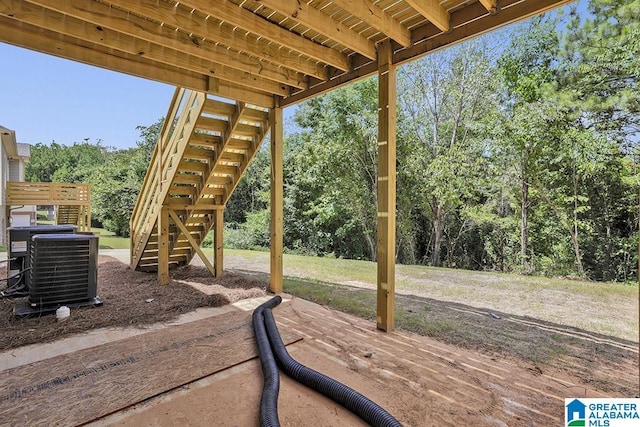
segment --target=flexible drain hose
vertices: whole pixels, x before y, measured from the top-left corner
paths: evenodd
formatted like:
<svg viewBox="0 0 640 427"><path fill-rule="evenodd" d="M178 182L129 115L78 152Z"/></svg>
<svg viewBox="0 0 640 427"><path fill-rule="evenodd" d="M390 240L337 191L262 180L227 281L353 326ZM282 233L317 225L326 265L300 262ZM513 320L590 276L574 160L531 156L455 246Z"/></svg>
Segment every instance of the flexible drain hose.
<svg viewBox="0 0 640 427"><path fill-rule="evenodd" d="M263 427L280 427L278 415L277 404L279 390L279 373L265 329L263 314L266 308L269 311L281 302L281 297L276 296L254 310L252 317L253 324L264 380L260 404L260 425Z"/></svg>
<svg viewBox="0 0 640 427"><path fill-rule="evenodd" d="M317 391L350 410L372 426L396 427L401 425L391 414L375 403L349 387L337 381L303 365L292 358L288 353L280 336L270 307L264 309L263 315L267 333L277 362L281 369L289 376L301 383Z"/></svg>

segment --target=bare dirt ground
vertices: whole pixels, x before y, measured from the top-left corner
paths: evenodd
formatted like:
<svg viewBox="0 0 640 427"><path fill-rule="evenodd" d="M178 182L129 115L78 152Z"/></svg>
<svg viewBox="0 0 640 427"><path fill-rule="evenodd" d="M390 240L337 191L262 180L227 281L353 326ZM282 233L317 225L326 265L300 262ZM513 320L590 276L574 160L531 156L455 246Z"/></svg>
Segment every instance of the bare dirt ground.
<svg viewBox="0 0 640 427"><path fill-rule="evenodd" d="M370 313L364 312L357 317L301 301L279 317L275 311L280 326L305 337L302 341L291 346L292 355L301 361L346 383L384 406L406 425L557 425L562 419L564 397L639 397L637 343L528 317L501 314L500 320L488 315L487 311L466 305L401 294L397 302L409 322L406 330L388 334L377 332ZM235 273L228 270L220 281L212 278L204 268L194 265L171 272L172 282L167 286L158 286L155 275L131 271L127 265L109 257L100 257L99 294L105 301L104 307L73 310L73 322L58 323L50 316L37 319L15 319L11 313L13 304L8 300L0 300L0 350L51 340L100 327L138 327L168 320L199 307L218 306L242 299L266 294L264 276ZM256 425L259 394L262 383L258 363L253 360L136 405L128 410L99 421L98 425ZM283 389L280 400L283 425L323 425L327 426L362 425L356 418L341 408L303 387L283 378ZM357 298L375 311L375 295L369 289L332 285L332 298ZM428 318L427 329L414 315ZM435 329L441 338L433 339Z"/></svg>
<svg viewBox="0 0 640 427"><path fill-rule="evenodd" d="M329 375L360 392L381 405L406 426L549 426L562 424L565 397L594 397L619 396L619 393L604 393L562 372L542 371L532 365L523 366L506 357L490 357L482 353L444 344L430 338L402 331L387 333L375 330L375 323L295 298L273 310L280 331L290 331L302 336L303 340L287 346L291 355L305 365ZM260 366L257 360L251 360L98 421L96 425L142 426L205 425L228 426L258 426L258 411L262 382ZM278 408L281 426L361 426L365 424L340 406L282 375ZM618 369L626 371L629 367L621 364Z"/></svg>

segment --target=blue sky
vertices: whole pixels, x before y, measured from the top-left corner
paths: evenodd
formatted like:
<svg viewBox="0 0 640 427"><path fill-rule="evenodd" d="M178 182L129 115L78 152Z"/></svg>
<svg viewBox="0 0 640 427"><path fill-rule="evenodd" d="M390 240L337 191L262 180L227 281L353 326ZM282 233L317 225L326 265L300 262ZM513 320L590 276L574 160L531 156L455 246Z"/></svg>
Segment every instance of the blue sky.
<svg viewBox="0 0 640 427"><path fill-rule="evenodd" d="M102 139L103 145L120 148L133 147L139 139L138 125L150 125L166 114L174 90L172 86L111 71L0 43L0 97L0 125L15 131L18 142L35 143L42 142L48 144L53 140L61 144L70 145L88 138L93 142Z"/></svg>
<svg viewBox="0 0 640 427"><path fill-rule="evenodd" d="M0 125L15 131L18 142L34 144L41 142L49 145L52 141L66 145L81 142L87 138L94 143L101 139L104 146L119 148L135 147L140 137L136 127L140 125L150 125L166 115L175 87L169 85L124 74L1 43L0 45ZM289 122L295 107L285 109L285 123Z"/></svg>

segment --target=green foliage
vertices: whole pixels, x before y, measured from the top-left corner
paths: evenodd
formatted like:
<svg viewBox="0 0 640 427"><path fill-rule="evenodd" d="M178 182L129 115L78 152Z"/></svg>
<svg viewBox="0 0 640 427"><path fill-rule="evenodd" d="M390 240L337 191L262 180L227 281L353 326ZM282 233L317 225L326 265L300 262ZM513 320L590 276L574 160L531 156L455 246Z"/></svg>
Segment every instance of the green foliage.
<svg viewBox="0 0 640 427"><path fill-rule="evenodd" d="M49 146L39 142L31 147L31 158L25 169L25 180L32 182L56 182L85 183L89 180L94 169L103 164L109 150L102 146L100 141L94 144L85 141L81 143L74 143L71 147L52 142Z"/></svg>
<svg viewBox="0 0 640 427"><path fill-rule="evenodd" d="M140 152L136 149L118 151L108 156L106 163L94 171L93 178L91 182L92 194L92 208L94 214L104 227L119 236L129 236L129 219L133 211L142 182L139 173L143 160Z"/></svg>
<svg viewBox="0 0 640 427"><path fill-rule="evenodd" d="M637 276L638 193L640 189L638 83L640 34L639 23L640 1L592 0L589 4L590 16L579 16L573 9L532 19L494 37L511 39L504 50L493 51L488 47L503 45L485 37L432 55L399 68L397 151L397 261L453 266L462 268L587 277L591 279L626 281ZM377 81L368 79L303 103L294 117L299 131L285 140L285 249L299 253L374 260L376 255ZM235 248L266 246L269 168L268 153L265 149L256 159L228 206L229 234Z"/></svg>
<svg viewBox="0 0 640 427"><path fill-rule="evenodd" d="M397 260L402 263L419 263L462 268L583 277L595 280L629 281L638 275L638 211L640 188L640 60L640 0L591 0L588 4L589 16L579 16L577 8L536 18L495 35L489 35L432 54L399 68L397 142ZM371 77L301 104L295 114L297 132L286 137L284 149L284 244L289 252L375 261L377 216L377 80ZM113 232L124 235L162 125L164 120L138 128L141 138L136 149L114 151L86 142L71 146L35 144L26 172L27 180L85 182L92 184L94 216ZM259 250L269 247L269 150L265 147L259 151L237 187L225 210L225 246ZM490 37L510 39L507 46L494 51L492 47L505 45Z"/></svg>
<svg viewBox="0 0 640 427"><path fill-rule="evenodd" d="M86 183L91 185L92 205L92 216L108 230L119 236L129 236L129 220L137 199L163 120L163 118L150 126L139 126L142 140L138 144L137 148L122 150L111 150L102 146L100 142L92 144L87 141L68 146L53 142L49 145L38 143L31 147L31 162L27 164L25 173L27 181L38 182L59 182Z"/></svg>

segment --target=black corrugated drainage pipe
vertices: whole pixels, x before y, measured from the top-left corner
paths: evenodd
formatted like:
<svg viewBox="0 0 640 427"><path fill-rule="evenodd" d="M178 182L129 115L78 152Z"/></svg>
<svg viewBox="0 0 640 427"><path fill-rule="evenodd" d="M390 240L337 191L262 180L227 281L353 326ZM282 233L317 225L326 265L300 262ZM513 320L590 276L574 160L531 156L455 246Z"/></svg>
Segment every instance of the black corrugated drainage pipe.
<svg viewBox="0 0 640 427"><path fill-rule="evenodd" d="M317 391L350 410L372 426L396 427L401 425L392 415L374 402L347 386L333 379L303 365L292 358L288 353L280 336L270 308L265 308L263 314L266 329L277 363L286 374L299 382Z"/></svg>
<svg viewBox="0 0 640 427"><path fill-rule="evenodd" d="M278 305L282 300L280 296L276 296L258 307L254 311L252 317L254 331L258 347L258 351L264 378L263 387L260 404L260 423L261 427L280 427L278 415L277 404L279 389L279 373L265 329L265 324L263 316L264 312Z"/></svg>

